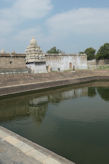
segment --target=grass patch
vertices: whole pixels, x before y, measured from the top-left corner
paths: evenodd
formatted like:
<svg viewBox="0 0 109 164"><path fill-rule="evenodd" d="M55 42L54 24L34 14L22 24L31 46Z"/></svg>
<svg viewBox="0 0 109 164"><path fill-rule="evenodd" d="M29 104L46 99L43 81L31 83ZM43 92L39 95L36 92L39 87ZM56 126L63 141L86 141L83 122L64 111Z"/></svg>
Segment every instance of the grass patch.
<svg viewBox="0 0 109 164"><path fill-rule="evenodd" d="M100 70L109 70L109 65L100 65L102 66L97 66L97 69Z"/></svg>

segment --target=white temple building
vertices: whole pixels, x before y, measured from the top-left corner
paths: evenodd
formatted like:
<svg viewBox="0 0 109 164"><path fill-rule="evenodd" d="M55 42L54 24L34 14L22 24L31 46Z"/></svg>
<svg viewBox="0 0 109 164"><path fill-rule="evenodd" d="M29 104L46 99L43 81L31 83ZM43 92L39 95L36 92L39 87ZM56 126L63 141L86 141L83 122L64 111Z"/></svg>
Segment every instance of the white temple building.
<svg viewBox="0 0 109 164"><path fill-rule="evenodd" d="M46 67L46 60L45 55L37 44L36 40L33 38L32 39L30 42L30 45L27 47L26 52L26 66L31 69L31 72L34 73L45 73L47 72Z"/></svg>
<svg viewBox="0 0 109 164"><path fill-rule="evenodd" d="M86 69L88 68L87 61L87 55L85 54L48 54L43 53L39 46L38 46L36 41L33 37L31 41L30 40L30 45L27 47L26 52L26 66L30 69L32 73L45 73L53 71L64 71L69 70Z"/></svg>

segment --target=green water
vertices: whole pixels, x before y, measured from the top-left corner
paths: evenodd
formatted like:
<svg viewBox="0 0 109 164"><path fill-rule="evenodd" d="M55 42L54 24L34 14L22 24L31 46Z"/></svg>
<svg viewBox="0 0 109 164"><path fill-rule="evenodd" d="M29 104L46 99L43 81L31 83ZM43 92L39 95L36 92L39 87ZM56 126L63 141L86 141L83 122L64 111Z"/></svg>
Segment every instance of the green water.
<svg viewBox="0 0 109 164"><path fill-rule="evenodd" d="M1 125L29 139L73 161L79 164L109 164L109 82L103 82L101 83L92 83L73 87L69 87L47 91L41 93L37 93L13 97L4 98L0 100L0 125Z"/></svg>

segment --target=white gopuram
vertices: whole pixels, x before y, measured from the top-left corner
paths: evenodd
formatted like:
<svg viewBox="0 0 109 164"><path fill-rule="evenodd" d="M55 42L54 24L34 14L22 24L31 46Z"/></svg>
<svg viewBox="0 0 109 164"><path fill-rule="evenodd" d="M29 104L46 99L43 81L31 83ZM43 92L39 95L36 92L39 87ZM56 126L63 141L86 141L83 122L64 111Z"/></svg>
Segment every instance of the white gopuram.
<svg viewBox="0 0 109 164"><path fill-rule="evenodd" d="M27 47L26 52L26 66L31 69L31 72L34 73L47 73L46 66L46 60L45 55L37 44L37 42L33 37L31 41L30 40L30 45Z"/></svg>

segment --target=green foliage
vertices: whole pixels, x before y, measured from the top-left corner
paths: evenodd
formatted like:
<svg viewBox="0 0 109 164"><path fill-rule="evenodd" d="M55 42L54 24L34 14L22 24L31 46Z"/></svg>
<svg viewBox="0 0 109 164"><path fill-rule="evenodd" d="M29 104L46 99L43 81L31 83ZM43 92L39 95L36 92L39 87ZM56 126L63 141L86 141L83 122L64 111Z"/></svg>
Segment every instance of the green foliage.
<svg viewBox="0 0 109 164"><path fill-rule="evenodd" d="M94 87L89 87L88 90L88 95L89 97L93 97L96 96L96 91Z"/></svg>
<svg viewBox="0 0 109 164"><path fill-rule="evenodd" d="M109 65L105 64L107 65L101 65L99 66L98 64L97 69L100 70L109 70Z"/></svg>
<svg viewBox="0 0 109 164"><path fill-rule="evenodd" d="M84 52L82 51L80 51L79 54L84 54Z"/></svg>
<svg viewBox="0 0 109 164"><path fill-rule="evenodd" d="M96 50L93 48L88 48L83 52L87 55L87 59L90 60L95 59L95 54Z"/></svg>
<svg viewBox="0 0 109 164"><path fill-rule="evenodd" d="M57 54L61 53L61 50L60 50L55 47L52 48L46 52L52 54Z"/></svg>
<svg viewBox="0 0 109 164"><path fill-rule="evenodd" d="M102 46L101 46L97 53L96 58L97 60L104 59L109 59L109 43L106 43Z"/></svg>
<svg viewBox="0 0 109 164"><path fill-rule="evenodd" d="M109 101L109 88L104 88L101 87L97 88L97 90L101 98L106 101Z"/></svg>

